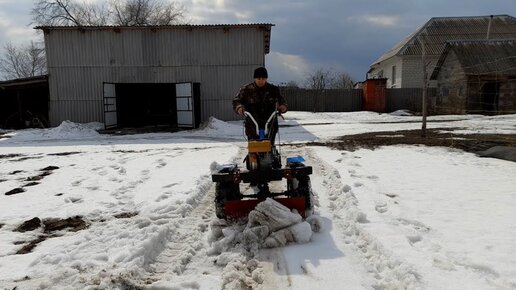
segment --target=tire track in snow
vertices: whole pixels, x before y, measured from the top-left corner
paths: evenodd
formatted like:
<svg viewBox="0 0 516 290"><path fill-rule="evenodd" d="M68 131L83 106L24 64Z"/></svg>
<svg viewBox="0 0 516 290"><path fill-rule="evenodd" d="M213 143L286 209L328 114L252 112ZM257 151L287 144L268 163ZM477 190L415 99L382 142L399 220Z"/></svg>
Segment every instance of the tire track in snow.
<svg viewBox="0 0 516 290"><path fill-rule="evenodd" d="M412 265L395 257L378 241L370 234L365 230L361 224L367 222L367 216L357 208L358 201L353 192L352 187L342 182L339 172L334 168L316 155L315 151L308 149L304 149L308 164L312 166L314 170L314 175L322 179L322 186L326 188L326 192L315 192L316 196L324 197L328 201L320 205L320 210L326 212L332 213L335 229L340 230L341 234L335 238L342 238L356 254L367 270L369 271L376 282L373 286L376 289L414 289L423 288L421 281L421 276Z"/></svg>
<svg viewBox="0 0 516 290"><path fill-rule="evenodd" d="M291 275L298 275L300 271L295 271L294 269L290 269L283 251L282 248L274 248L270 249L261 249L255 258L260 261L260 265L263 270L264 280L259 289L291 289L293 286L293 280ZM282 165L285 166L287 157L300 155L305 157L307 156L306 151L303 146L295 145L282 145L280 151L282 158ZM299 265L300 269L304 275L304 279L312 280L319 284L322 280L322 278L318 276L316 271L312 271L310 265L304 264ZM279 192L287 189L287 182L285 178L280 181L270 182L271 191ZM314 210L316 214L318 211L318 198L317 193L314 192ZM314 160L308 160L304 163L309 166L313 166Z"/></svg>
<svg viewBox="0 0 516 290"><path fill-rule="evenodd" d="M163 241L163 247L160 253L148 263L147 269L147 274L142 280L146 283L150 283L168 279L175 276L180 276L188 269L196 268L197 263L209 263L201 256L208 256L209 245L208 240L210 222L216 219L214 203L215 197L215 185L211 179L211 175L202 176L198 186L194 191L193 196L187 200L187 209L184 208L176 210L168 218L174 220L170 226L170 230L165 241ZM232 162L239 163L243 158L245 151L241 149L238 154L234 157ZM208 267L213 267L213 262L208 262L210 263L197 268L205 269ZM170 209L166 207L159 212L166 212ZM197 273L201 275L204 273Z"/></svg>
<svg viewBox="0 0 516 290"><path fill-rule="evenodd" d="M200 193L201 198L197 204L190 204L193 209L171 225L171 229L167 238L166 244L163 250L148 267L149 279L155 281L159 280L164 277L169 277L175 275L181 275L192 260L193 257L200 254L207 254L202 250L206 248L206 233L209 228L209 223L215 216L213 202L215 195L215 187L205 183L206 187L198 189L201 191L206 191L206 193Z"/></svg>

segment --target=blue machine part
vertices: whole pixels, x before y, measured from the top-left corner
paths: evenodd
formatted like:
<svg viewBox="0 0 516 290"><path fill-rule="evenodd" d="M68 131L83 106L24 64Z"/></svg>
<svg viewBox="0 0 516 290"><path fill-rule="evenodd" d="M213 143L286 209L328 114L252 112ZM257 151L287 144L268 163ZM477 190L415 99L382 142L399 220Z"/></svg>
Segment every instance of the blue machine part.
<svg viewBox="0 0 516 290"><path fill-rule="evenodd" d="M305 161L305 159L301 156L299 155L295 157L288 157L287 159L287 163L301 163Z"/></svg>
<svg viewBox="0 0 516 290"><path fill-rule="evenodd" d="M236 164L223 164L221 167L220 172L231 172L237 169L238 167L238 165Z"/></svg>
<svg viewBox="0 0 516 290"><path fill-rule="evenodd" d="M259 137L260 141L261 139L265 139L265 130L263 129L259 129Z"/></svg>

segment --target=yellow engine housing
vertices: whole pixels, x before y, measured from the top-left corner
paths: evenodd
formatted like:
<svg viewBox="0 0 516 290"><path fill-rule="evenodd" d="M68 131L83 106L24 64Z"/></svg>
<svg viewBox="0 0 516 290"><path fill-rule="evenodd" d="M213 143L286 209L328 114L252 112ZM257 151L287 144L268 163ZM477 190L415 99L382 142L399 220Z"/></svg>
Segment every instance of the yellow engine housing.
<svg viewBox="0 0 516 290"><path fill-rule="evenodd" d="M272 150L272 146L270 140L262 140L258 141L249 141L248 144L248 152L251 153L260 153L271 152Z"/></svg>

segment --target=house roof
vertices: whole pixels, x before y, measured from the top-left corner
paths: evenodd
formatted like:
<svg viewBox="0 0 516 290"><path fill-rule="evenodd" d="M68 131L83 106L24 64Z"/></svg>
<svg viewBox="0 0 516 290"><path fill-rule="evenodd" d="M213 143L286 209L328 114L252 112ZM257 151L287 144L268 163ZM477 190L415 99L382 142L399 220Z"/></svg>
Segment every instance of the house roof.
<svg viewBox="0 0 516 290"><path fill-rule="evenodd" d="M204 29L221 29L225 30L237 28L256 28L264 31L264 40L265 52L266 54L270 52L270 41L271 29L274 24L268 23L257 23L253 24L215 24L193 25L169 25L147 26L37 26L33 29L39 29L45 32L53 30L112 30L118 32L122 30L149 30L153 31L160 30L183 29L185 30Z"/></svg>
<svg viewBox="0 0 516 290"><path fill-rule="evenodd" d="M436 79L439 72L444 62L450 51L455 53L466 75L516 75L516 37L515 39L497 40L458 41L450 42L446 44L443 52L440 57L430 79Z"/></svg>
<svg viewBox="0 0 516 290"><path fill-rule="evenodd" d="M29 85L46 84L48 80L48 75L43 75L39 76L36 76L24 78L12 79L13 80L0 81L0 88L3 89L11 87L17 87Z"/></svg>
<svg viewBox="0 0 516 290"><path fill-rule="evenodd" d="M421 46L418 39L422 38L425 43L425 53L428 55L439 55L443 52L445 45L448 41L459 40L471 40L486 39L489 23L492 16L490 34L489 39L507 39L516 38L516 18L508 15L495 15L491 16L453 17L436 17L432 18L421 27L400 42L374 62L371 66L377 65L381 62L395 56L410 55L422 55Z"/></svg>

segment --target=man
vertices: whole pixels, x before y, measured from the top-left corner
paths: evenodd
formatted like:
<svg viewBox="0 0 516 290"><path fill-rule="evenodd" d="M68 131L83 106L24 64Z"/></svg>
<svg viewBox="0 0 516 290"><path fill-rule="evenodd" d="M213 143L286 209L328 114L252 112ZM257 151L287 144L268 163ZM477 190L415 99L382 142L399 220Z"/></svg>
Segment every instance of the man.
<svg viewBox="0 0 516 290"><path fill-rule="evenodd" d="M271 114L276 110L282 113L287 112L287 105L284 98L281 95L278 87L272 84L267 82L268 74L266 68L262 67L258 67L254 72L254 82L253 82L242 87L233 101L233 108L236 113L242 115L247 111L251 113L261 128L263 128ZM252 120L246 119L245 126L245 131L248 139L252 140L259 139L259 137L256 133L256 128ZM278 123L277 119L272 124L270 135L271 143L274 144L274 140L278 129Z"/></svg>

